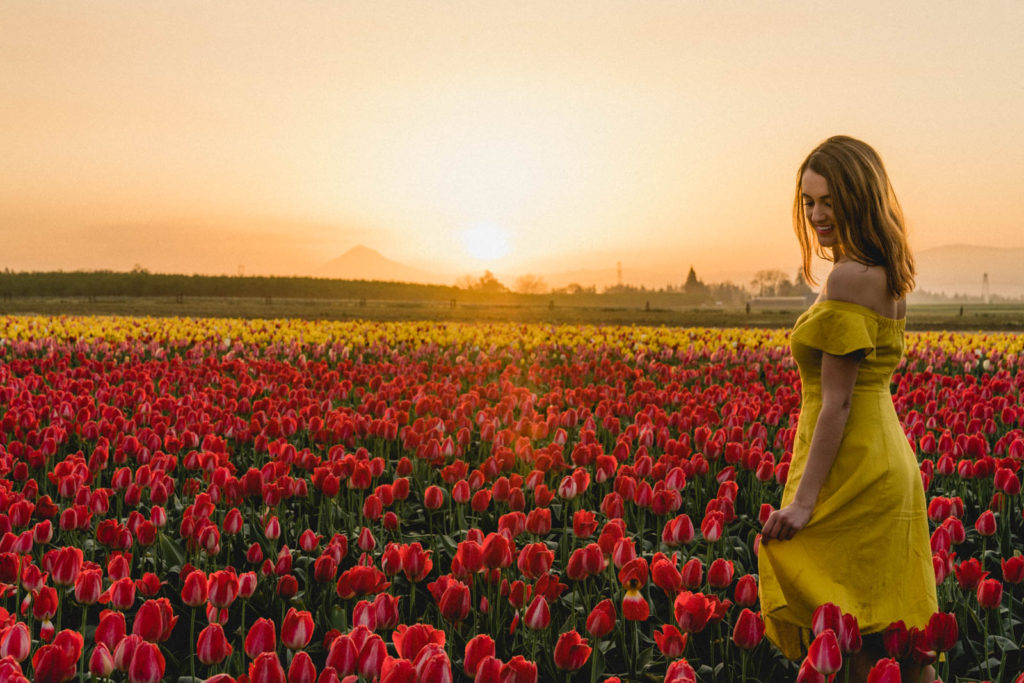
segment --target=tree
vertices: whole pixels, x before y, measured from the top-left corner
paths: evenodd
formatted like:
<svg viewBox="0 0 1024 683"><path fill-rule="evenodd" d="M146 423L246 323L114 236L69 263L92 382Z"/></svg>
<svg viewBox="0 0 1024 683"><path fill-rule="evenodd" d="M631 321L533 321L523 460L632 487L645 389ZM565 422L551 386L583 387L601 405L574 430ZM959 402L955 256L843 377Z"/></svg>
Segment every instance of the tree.
<svg viewBox="0 0 1024 683"><path fill-rule="evenodd" d="M783 271L776 269L758 271L751 282L751 287L758 296L766 296L766 297L786 295L791 287L789 280Z"/></svg>
<svg viewBox="0 0 1024 683"><path fill-rule="evenodd" d="M795 296L806 296L813 293L812 289L806 281L802 268L797 271L791 290L791 294Z"/></svg>
<svg viewBox="0 0 1024 683"><path fill-rule="evenodd" d="M507 292L508 288L498 280L494 274L490 270L485 270L484 274L482 275L473 287L473 289L486 293L500 293Z"/></svg>
<svg viewBox="0 0 1024 683"><path fill-rule="evenodd" d="M514 287L515 291L524 294L544 294L548 289L546 282L542 277L531 274L527 274L521 276L516 279Z"/></svg>
<svg viewBox="0 0 1024 683"><path fill-rule="evenodd" d="M683 286L683 291L687 298L695 302L702 302L707 298L708 290L708 286L698 278L692 265L691 266L686 281Z"/></svg>

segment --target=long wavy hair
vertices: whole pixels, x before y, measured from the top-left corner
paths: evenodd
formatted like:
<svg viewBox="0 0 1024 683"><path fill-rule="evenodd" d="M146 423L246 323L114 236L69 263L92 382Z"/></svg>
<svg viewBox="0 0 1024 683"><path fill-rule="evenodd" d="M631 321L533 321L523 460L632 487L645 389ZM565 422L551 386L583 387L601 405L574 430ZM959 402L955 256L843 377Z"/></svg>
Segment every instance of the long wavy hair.
<svg viewBox="0 0 1024 683"><path fill-rule="evenodd" d="M835 260L840 252L861 264L885 267L888 291L894 299L902 299L914 286L915 265L908 243L903 213L881 159L875 150L862 141L846 136L833 136L821 143L807 157L798 170L793 213L794 228L801 247L804 277L810 283L816 283L811 271L812 252L827 260ZM827 249L816 242L805 214L801 189L803 174L809 169L824 177L828 184L838 249Z"/></svg>

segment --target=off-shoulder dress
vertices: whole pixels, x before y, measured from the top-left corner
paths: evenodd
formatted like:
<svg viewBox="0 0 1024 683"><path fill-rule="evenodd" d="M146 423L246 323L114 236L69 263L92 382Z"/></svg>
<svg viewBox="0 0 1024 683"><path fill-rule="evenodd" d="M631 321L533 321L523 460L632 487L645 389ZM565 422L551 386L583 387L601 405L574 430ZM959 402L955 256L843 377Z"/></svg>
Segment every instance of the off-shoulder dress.
<svg viewBox="0 0 1024 683"><path fill-rule="evenodd" d="M788 658L799 659L807 645L813 612L819 605L829 601L857 617L862 634L881 631L894 621L903 620L907 626L924 627L937 606L925 497L917 460L898 419L890 393L891 377L904 351L904 320L885 317L864 306L839 300L820 300L799 318L789 339L802 382L802 402L790 468L781 503L783 507L793 500L803 473L813 432L821 407L821 353L844 355L859 352L864 355L858 370L849 415L838 452L824 483L808 524L790 540L762 543L759 553L761 605L767 636Z"/></svg>

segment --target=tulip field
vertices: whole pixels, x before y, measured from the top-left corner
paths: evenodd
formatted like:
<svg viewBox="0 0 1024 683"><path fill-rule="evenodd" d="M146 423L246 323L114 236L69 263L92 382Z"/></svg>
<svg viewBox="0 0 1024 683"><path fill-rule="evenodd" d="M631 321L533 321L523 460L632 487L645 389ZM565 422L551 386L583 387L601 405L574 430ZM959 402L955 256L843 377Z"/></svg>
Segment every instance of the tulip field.
<svg viewBox="0 0 1024 683"><path fill-rule="evenodd" d="M0 683L8 681L414 682L477 681L807 681L844 680L843 660L867 644L842 604L819 607L807 659L790 663L762 635L756 560L761 523L779 501L787 475L800 403L799 379L784 330L155 318L3 316L0 330ZM1024 459L1024 337L1015 334L908 333L906 356L892 380L895 405L918 457L927 500L939 610L927 625L894 624L884 632L872 681L900 681L899 660L933 664L943 681L1021 681L1024 670L1024 527L1019 470Z"/></svg>

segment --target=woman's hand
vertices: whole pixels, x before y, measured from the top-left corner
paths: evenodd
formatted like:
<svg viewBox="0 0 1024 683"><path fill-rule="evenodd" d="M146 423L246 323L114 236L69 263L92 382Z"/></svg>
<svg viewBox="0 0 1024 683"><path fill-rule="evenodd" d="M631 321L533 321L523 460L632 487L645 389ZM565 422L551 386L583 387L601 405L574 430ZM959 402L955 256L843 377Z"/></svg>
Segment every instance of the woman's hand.
<svg viewBox="0 0 1024 683"><path fill-rule="evenodd" d="M771 513L764 525L762 531L762 540L772 539L789 540L807 524L814 509L794 502Z"/></svg>

